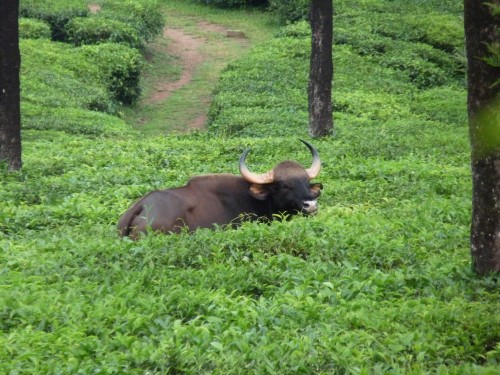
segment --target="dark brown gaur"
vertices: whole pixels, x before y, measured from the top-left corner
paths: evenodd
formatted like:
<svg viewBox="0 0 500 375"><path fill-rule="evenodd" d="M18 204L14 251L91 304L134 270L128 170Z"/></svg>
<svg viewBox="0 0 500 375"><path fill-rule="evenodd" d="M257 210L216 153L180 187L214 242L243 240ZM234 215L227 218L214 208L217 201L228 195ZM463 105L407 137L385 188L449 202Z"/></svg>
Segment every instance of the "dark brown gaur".
<svg viewBox="0 0 500 375"><path fill-rule="evenodd" d="M213 228L226 225L237 226L243 221L263 219L272 220L276 214L291 216L300 213L308 215L316 213L318 209L317 200L323 187L321 183L309 183L319 174L321 163L318 151L308 142L301 140L310 150L313 160L310 168L306 169L294 161L284 161L275 166L271 171L261 174L252 173L247 167L245 161L250 148L243 152L239 161L240 176L229 174L216 174L192 177L186 186L151 192L136 202L123 214L118 223L119 236L137 239L149 230L167 233L180 233L185 227L189 231L194 231L199 228Z"/></svg>

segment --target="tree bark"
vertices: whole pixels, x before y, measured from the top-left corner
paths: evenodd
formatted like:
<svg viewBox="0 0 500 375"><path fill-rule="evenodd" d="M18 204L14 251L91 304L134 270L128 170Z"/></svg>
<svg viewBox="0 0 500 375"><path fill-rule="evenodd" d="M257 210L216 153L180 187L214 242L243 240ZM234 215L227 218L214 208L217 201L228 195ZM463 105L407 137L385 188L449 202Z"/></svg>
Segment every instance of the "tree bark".
<svg viewBox="0 0 500 375"><path fill-rule="evenodd" d="M308 98L309 122L310 134L314 137L321 137L330 135L333 129L332 106L332 89L333 67L332 53L333 31L333 9L332 0L311 0L310 9L310 19L312 34L312 44L310 66L310 73L308 89Z"/></svg>
<svg viewBox="0 0 500 375"><path fill-rule="evenodd" d="M6 161L8 166L8 171L19 170L22 164L21 157L20 105L20 56L19 43L18 22L19 0L10 0L2 2L2 8L0 14L0 161Z"/></svg>
<svg viewBox="0 0 500 375"><path fill-rule="evenodd" d="M500 78L500 69L487 64L483 59L488 56L488 45L499 42L498 21L492 14L490 8L484 4L485 0L464 0L464 21L468 67L467 71L468 91L467 107L471 150L471 162L473 189L472 202L472 215L470 245L473 270L482 275L500 271L500 94L500 84L495 84ZM493 0L492 3L498 3L498 0Z"/></svg>

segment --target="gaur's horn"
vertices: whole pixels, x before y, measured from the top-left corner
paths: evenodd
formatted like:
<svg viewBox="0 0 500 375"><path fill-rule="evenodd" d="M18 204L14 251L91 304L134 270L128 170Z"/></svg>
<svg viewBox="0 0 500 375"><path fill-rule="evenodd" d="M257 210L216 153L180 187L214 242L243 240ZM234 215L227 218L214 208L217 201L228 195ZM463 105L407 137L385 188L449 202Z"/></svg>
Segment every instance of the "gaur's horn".
<svg viewBox="0 0 500 375"><path fill-rule="evenodd" d="M306 170L309 180L311 180L318 176L319 173L321 168L321 163L318 151L312 145L307 142L303 140L299 140L303 143L308 147L310 151L313 158L312 164L310 168L306 169Z"/></svg>
<svg viewBox="0 0 500 375"><path fill-rule="evenodd" d="M240 172L243 178L247 181L251 183L258 184L269 184L273 182L274 178L273 172L272 170L263 174L257 174L249 171L245 164L245 160L247 155L250 151L250 149L246 149L243 153L239 161L239 166Z"/></svg>

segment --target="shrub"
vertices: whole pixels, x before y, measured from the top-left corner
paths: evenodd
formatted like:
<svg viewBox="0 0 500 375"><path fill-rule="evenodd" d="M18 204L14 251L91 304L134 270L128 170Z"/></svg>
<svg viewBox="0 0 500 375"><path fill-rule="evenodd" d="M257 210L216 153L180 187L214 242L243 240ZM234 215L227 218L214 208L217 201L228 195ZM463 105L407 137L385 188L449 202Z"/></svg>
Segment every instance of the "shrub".
<svg viewBox="0 0 500 375"><path fill-rule="evenodd" d="M403 54L390 56L385 58L382 63L386 66L404 71L407 75L408 79L417 87L422 89L434 87L443 85L448 79L448 73L428 61L418 59L415 55L410 53L408 54Z"/></svg>
<svg viewBox="0 0 500 375"><path fill-rule="evenodd" d="M143 0L139 1L127 0L103 0L102 8L98 16L108 19L118 20L134 28L142 39L146 41L152 40L162 32L164 25L164 18L161 12L159 3L155 0Z"/></svg>
<svg viewBox="0 0 500 375"><path fill-rule="evenodd" d="M461 126L467 122L467 115L466 108L467 96L465 90L454 87L445 87L434 88L417 93L415 97L411 102L411 107L412 111L431 120L436 121L453 124L457 126Z"/></svg>
<svg viewBox="0 0 500 375"><path fill-rule="evenodd" d="M345 43L335 45L336 136L313 140L323 159L320 180L324 185L318 215L274 222L269 225L247 223L237 230L200 230L192 234L149 236L137 242L116 238L116 219L135 199L149 191L184 184L190 176L202 173L238 172L237 158L247 146L253 149L248 161L254 171L264 171L288 157L306 165L311 156L296 139L308 132L306 95L309 37L295 30L255 48L226 69L217 92L214 122L229 129L233 119L249 137L219 137L207 132L180 136L142 137L128 133L121 120L81 108L58 108L57 100L79 106L85 104L92 90L82 92L82 98L58 98L50 91L50 108L40 99L23 100L23 170L12 174L0 167L0 257L2 281L0 302L0 374L95 373L356 374L497 374L500 361L499 277L477 278L470 269L469 233L471 188L469 140L464 122L466 92L457 76L438 87L418 88L408 80L407 71L380 63L404 54L402 60L425 61L444 71L447 64L445 53L435 48L372 33L369 26L375 14L368 20L344 27ZM101 46L76 47L40 40L22 40L24 74L42 73L41 82L62 92L62 96L78 96L77 80L87 80L89 85L103 85L103 71L83 51ZM403 9L409 1L341 0L337 3L371 6L388 3ZM438 4L440 0L414 0L420 4ZM118 137L93 137L117 133Z"/></svg>
<svg viewBox="0 0 500 375"><path fill-rule="evenodd" d="M38 105L50 107L71 107L109 112L115 112L115 105L104 81L100 76L100 72L97 66L82 54L80 50L68 44L42 40L22 40L20 45L23 62L21 69L21 98L23 102L28 102Z"/></svg>
<svg viewBox="0 0 500 375"><path fill-rule="evenodd" d="M393 13L382 13L373 17L373 29L376 33L396 39L417 42L422 42L449 53L464 47L464 42L463 21L455 15L429 12L423 13L426 9L422 7L418 13L405 14Z"/></svg>
<svg viewBox="0 0 500 375"><path fill-rule="evenodd" d="M210 112L211 123L210 127L212 131L228 134L254 135L275 134L289 134L304 128L307 121L307 92L306 92L308 73L306 62L310 51L310 38L283 37L275 39L257 46L247 57L229 65L224 72L221 78L218 89L221 93L213 101Z"/></svg>
<svg viewBox="0 0 500 375"><path fill-rule="evenodd" d="M277 17L282 23L293 22L301 20L307 20L309 13L309 8L310 0L269 0L270 9Z"/></svg>
<svg viewBox="0 0 500 375"><path fill-rule="evenodd" d="M144 64L143 59L138 51L127 46L123 45L108 43L102 43L104 44L83 46L80 49L84 55L88 58L98 67L101 76L116 99L123 104L132 104L136 102L140 95L141 90L140 85L140 75Z"/></svg>
<svg viewBox="0 0 500 375"><path fill-rule="evenodd" d="M301 22L296 22L280 28L279 32L275 36L279 38L286 37L305 38L303 37L311 38L311 28L308 22L303 21Z"/></svg>
<svg viewBox="0 0 500 375"><path fill-rule="evenodd" d="M66 27L67 40L77 46L85 44L97 44L105 42L118 43L125 44L133 48L138 48L142 47L142 42L136 30L127 24L120 21L97 16L89 17L76 17L69 21Z"/></svg>
<svg viewBox="0 0 500 375"><path fill-rule="evenodd" d="M115 223L122 209L147 190L184 183L188 177L201 171L237 171L237 157L246 146L255 148L250 161L263 169L290 155L302 162L310 160L307 151L296 141L296 135L286 138L216 138L203 135L176 137L105 139L94 140L52 132L26 132L25 166L19 174L0 172L0 241L4 288L0 288L2 342L8 350L0 351L0 371L7 373L168 373L172 372L237 374L242 372L283 374L302 373L382 374L389 373L495 374L498 369L499 284L494 277L478 279L470 271L467 237L470 215L470 179L466 130L404 121L385 126L346 128L338 137L314 141L324 162L320 180L326 185L317 216L267 224L247 223L237 230L198 231L192 235L150 236L138 242L117 239ZM439 149L436 138L445 145L453 145Z"/></svg>
<svg viewBox="0 0 500 375"><path fill-rule="evenodd" d="M267 4L267 0L193 0L196 2L204 4L211 6L222 8L239 8L247 6L254 6L263 5Z"/></svg>
<svg viewBox="0 0 500 375"><path fill-rule="evenodd" d="M20 16L23 17L34 18L42 20L48 23L51 27L51 36L54 41L64 41L66 38L66 33L65 28L67 23L73 18L86 16L90 13L87 7L87 2L82 0L70 0L66 1L50 0L22 0L20 4Z"/></svg>
<svg viewBox="0 0 500 375"><path fill-rule="evenodd" d="M27 39L50 39L51 35L51 31L50 27L46 22L39 20L27 18L19 18L19 37Z"/></svg>
<svg viewBox="0 0 500 375"><path fill-rule="evenodd" d="M69 134L77 134L89 136L112 136L125 134L129 130L129 126L120 118L107 114L79 108L63 107L57 107L53 108L49 107L36 105L26 102L21 104L22 122L22 126L24 130L51 130L62 131Z"/></svg>
<svg viewBox="0 0 500 375"><path fill-rule="evenodd" d="M459 122L463 115L461 99L464 92L464 64L455 55L425 43L387 35L377 32L381 27L390 30L390 24L395 18L394 9L385 2L375 1L359 1L365 6L358 9L349 7L347 2L340 2L343 12L336 14L334 58L334 78L333 107L336 119L350 126L355 123L363 124L384 123L398 119L410 118L416 122L422 119L453 124ZM244 59L233 63L223 72L210 112L210 129L217 133L246 136L306 134L307 128L307 76L309 60L310 34L307 22L300 22L286 26L277 34L277 38L253 49ZM416 105L415 98L427 98L420 92L443 87L442 91L436 90L429 98L439 92L455 91L454 99L439 113L439 105L431 105L428 112L424 110L424 105ZM400 29L410 28L408 19L402 19L405 26L397 25ZM392 5L405 9L401 2ZM427 24L423 19L421 25ZM366 11L367 6L372 12Z"/></svg>

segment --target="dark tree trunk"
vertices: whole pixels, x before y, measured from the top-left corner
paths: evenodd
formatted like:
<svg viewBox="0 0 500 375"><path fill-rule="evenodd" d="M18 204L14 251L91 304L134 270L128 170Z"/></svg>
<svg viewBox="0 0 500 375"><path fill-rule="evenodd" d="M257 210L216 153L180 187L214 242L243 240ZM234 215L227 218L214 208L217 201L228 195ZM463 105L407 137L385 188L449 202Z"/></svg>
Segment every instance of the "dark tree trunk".
<svg viewBox="0 0 500 375"><path fill-rule="evenodd" d="M332 108L332 87L333 69L332 52L333 30L333 11L332 0L311 0L310 9L310 19L312 34L312 45L310 65L310 73L308 89L309 113L309 122L310 132L313 137L320 137L330 135L333 129Z"/></svg>
<svg viewBox="0 0 500 375"><path fill-rule="evenodd" d="M19 0L3 1L0 13L0 161L7 162L9 170L19 170L22 164L21 159L20 109L20 58L18 30L18 20Z"/></svg>
<svg viewBox="0 0 500 375"><path fill-rule="evenodd" d="M472 267L478 274L483 275L500 271L500 94L500 84L494 85L500 78L500 69L487 64L483 59L488 56L487 45L499 41L498 28L498 19L494 18L489 7L484 4L485 0L464 0L464 18L468 67L468 100L467 104L470 140L471 144L471 162L473 186L471 236L471 245ZM490 2L499 2L495 0Z"/></svg>

